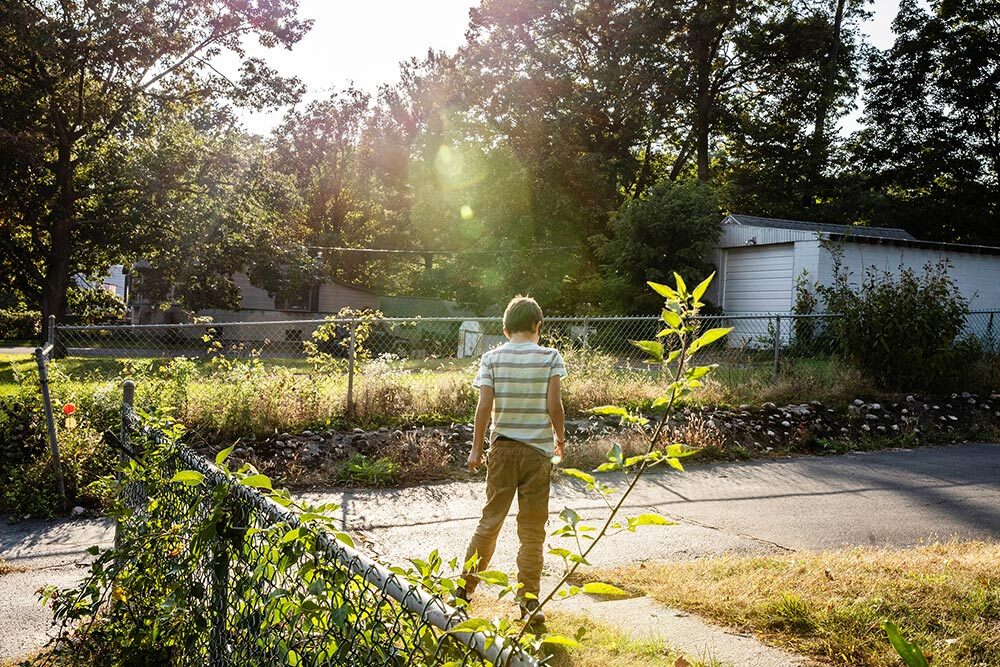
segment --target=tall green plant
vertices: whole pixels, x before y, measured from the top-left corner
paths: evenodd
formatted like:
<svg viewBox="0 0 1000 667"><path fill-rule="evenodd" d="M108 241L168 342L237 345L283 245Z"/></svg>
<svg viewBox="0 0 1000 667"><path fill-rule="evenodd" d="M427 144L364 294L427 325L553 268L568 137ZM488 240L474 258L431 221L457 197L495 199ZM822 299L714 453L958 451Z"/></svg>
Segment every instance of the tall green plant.
<svg viewBox="0 0 1000 667"><path fill-rule="evenodd" d="M922 275L902 266L896 275L869 269L858 287L852 286L850 276L838 256L835 260L833 284L816 286L828 312L839 315L829 323L840 353L855 363L881 386L892 389L941 389L950 387L959 381L963 360L973 351L959 341L969 312L968 303L949 274L947 261L925 265Z"/></svg>

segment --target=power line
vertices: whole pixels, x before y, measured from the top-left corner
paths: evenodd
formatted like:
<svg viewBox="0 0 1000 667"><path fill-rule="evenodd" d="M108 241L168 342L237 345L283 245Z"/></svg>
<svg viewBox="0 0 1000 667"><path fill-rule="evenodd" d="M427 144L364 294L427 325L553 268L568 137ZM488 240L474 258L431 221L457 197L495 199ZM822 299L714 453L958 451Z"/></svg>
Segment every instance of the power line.
<svg viewBox="0 0 1000 667"><path fill-rule="evenodd" d="M323 246L307 245L306 248L324 251L347 252L378 254L396 254L424 256L429 255L446 255L485 254L490 255L501 254L539 252L570 250L579 250L583 247L579 245L565 246L542 246L526 248L483 250L435 250L397 249L363 248L331 246Z"/></svg>

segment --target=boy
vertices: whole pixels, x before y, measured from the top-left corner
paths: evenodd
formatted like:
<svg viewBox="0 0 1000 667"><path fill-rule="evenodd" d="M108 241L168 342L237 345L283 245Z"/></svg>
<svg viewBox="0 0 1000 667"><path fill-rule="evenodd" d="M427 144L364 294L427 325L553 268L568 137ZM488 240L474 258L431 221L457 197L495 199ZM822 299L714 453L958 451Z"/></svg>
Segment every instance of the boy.
<svg viewBox="0 0 1000 667"><path fill-rule="evenodd" d="M504 333L509 342L484 354L473 384L480 392L468 465L474 473L482 463L486 428L492 417L489 454L487 460L486 501L481 518L467 551L466 561L478 554L478 560L473 572L465 573L466 587L458 592L458 597L467 601L479 582L475 573L487 567L493 555L497 538L515 495L518 499L517 529L520 545L517 560L521 616L527 617L538 605L553 456L562 457L564 448L564 411L561 399L560 381L566 374L564 362L558 350L538 345L543 317L541 307L530 297L516 296L507 305L503 318ZM545 622L541 612L535 614L533 622Z"/></svg>

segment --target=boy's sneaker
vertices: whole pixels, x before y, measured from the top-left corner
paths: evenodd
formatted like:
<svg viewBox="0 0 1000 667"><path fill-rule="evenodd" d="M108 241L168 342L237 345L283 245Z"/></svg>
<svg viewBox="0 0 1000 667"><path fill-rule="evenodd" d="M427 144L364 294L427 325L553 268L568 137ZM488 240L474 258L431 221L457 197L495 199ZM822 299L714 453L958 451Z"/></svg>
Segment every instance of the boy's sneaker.
<svg viewBox="0 0 1000 667"><path fill-rule="evenodd" d="M535 611L539 608L539 603L537 599L532 598L523 600L519 603L521 614L521 620L528 623L529 616L531 625L540 625L545 623L545 616L543 611ZM530 615L535 612L533 617Z"/></svg>

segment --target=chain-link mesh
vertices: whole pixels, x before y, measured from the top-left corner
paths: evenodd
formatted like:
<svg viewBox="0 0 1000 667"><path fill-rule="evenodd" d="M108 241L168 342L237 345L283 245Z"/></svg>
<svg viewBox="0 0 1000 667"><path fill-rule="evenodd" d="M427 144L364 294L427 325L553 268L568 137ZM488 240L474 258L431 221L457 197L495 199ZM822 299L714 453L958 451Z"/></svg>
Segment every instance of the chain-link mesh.
<svg viewBox="0 0 1000 667"><path fill-rule="evenodd" d="M501 318L386 318L362 317L301 320L222 322L198 324L58 326L57 343L67 356L108 358L253 357L300 365L306 360L334 365L343 359L345 371L357 362L377 359L402 362L408 369L421 370L438 367L440 362L475 362L484 352L504 342ZM838 353L832 315L749 314L700 317L702 327L733 327L733 333L704 352L702 359L720 365L720 371L758 368L777 373L784 362L828 358ZM663 324L659 317L552 317L545 320L542 343L567 351L584 351L603 355L621 369L648 369L644 354L629 341L654 339ZM962 336L992 353L998 352L1000 311L977 311L968 315Z"/></svg>
<svg viewBox="0 0 1000 667"><path fill-rule="evenodd" d="M225 508L207 535L211 543L188 581L171 583L200 591L207 602L207 628L184 656L184 664L237 665L381 665L399 667L410 665L509 665L513 667L534 667L538 661L499 638L477 633L448 631L467 618L465 612L454 608L436 596L309 523L303 523L297 514L236 480L185 447L172 445L162 475L167 480L178 470L192 470L204 475L203 483L195 487L178 484L161 485L153 498L142 483L126 483L122 498L133 514L117 528L123 534L139 530L149 511L178 527L172 540L156 541L146 548L164 552L152 556L168 571L173 558L207 533L185 534L183 526L202 525L221 497ZM123 409L125 450L135 452L135 433L165 445L170 441L161 431L145 426L127 406ZM280 538L295 529L312 537L316 557L304 558Z"/></svg>

